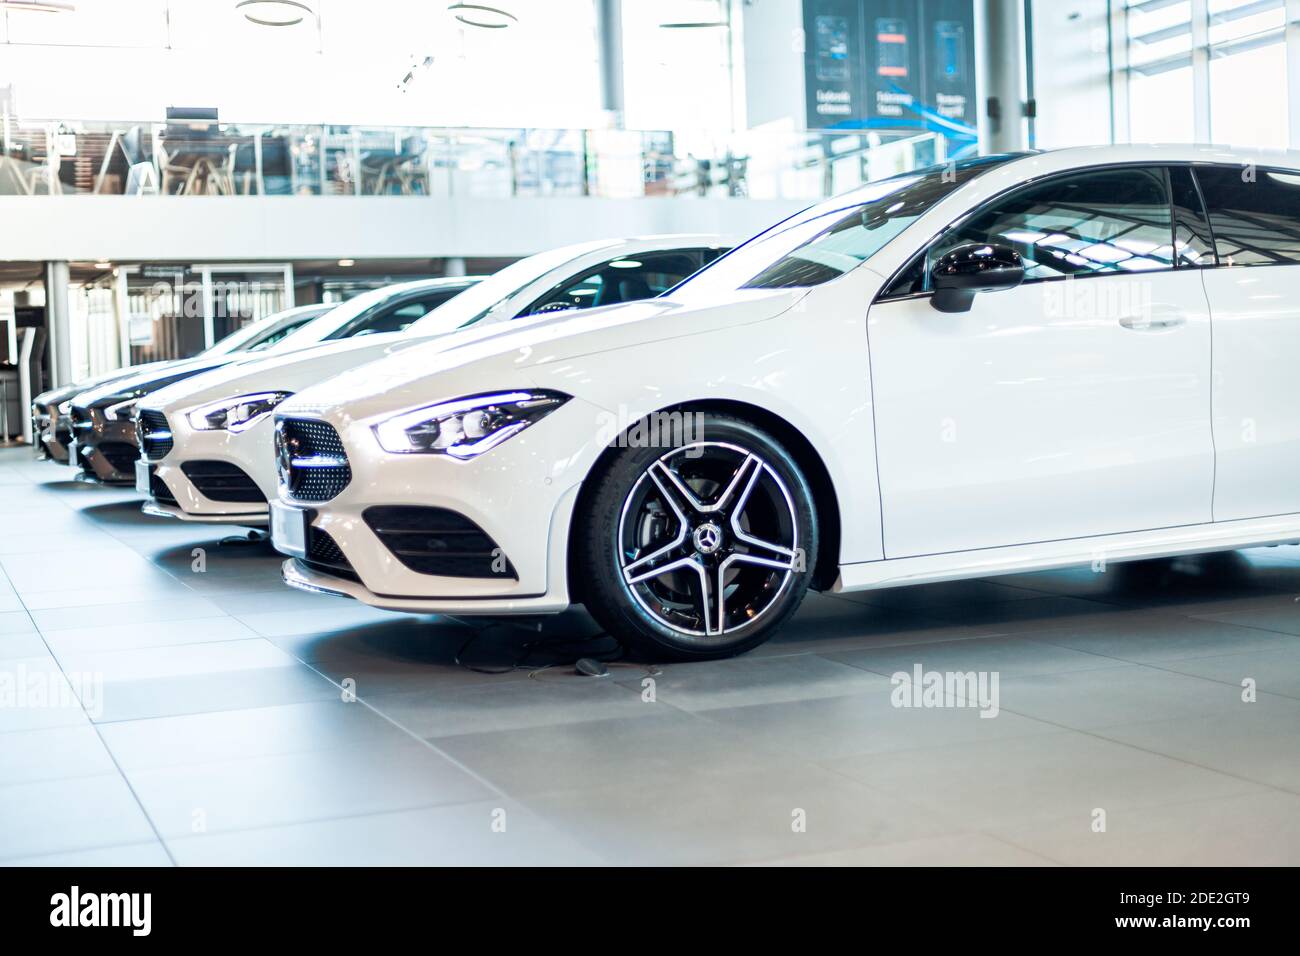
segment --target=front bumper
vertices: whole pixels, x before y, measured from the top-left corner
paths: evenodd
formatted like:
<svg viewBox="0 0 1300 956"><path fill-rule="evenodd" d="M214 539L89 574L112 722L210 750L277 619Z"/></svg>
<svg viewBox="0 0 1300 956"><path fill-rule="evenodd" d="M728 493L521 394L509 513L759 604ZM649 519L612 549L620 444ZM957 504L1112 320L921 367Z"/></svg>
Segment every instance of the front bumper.
<svg viewBox="0 0 1300 956"><path fill-rule="evenodd" d="M33 404L32 413L33 429L37 437L36 447L38 458L52 461L58 464L68 464L70 457L70 447L72 436L70 424L66 417L60 416L56 406L45 407Z"/></svg>
<svg viewBox="0 0 1300 956"><path fill-rule="evenodd" d="M134 483L134 464L139 456L134 425L131 421L108 421L99 410L88 410L73 408L72 435L76 442L77 463L86 474L108 483Z"/></svg>
<svg viewBox="0 0 1300 956"><path fill-rule="evenodd" d="M272 437L272 422L269 416L244 432L198 431L191 429L179 413L166 415L172 438L169 450L155 461L146 457L153 469L154 481L161 482L171 500L160 495L152 495L147 513L158 515L163 514L191 522L264 527L267 523L267 498L276 495L276 478ZM250 494L232 494L229 486L213 488L213 484L195 477L214 464L238 471L255 486L261 500L222 500L234 497L248 499Z"/></svg>
<svg viewBox="0 0 1300 956"><path fill-rule="evenodd" d="M325 501L303 501L281 496L279 506L308 512L308 535L323 532L342 557L329 563L296 558L285 563L283 577L290 586L352 597L376 607L404 611L457 614L531 614L563 611L570 603L567 578L567 542L580 482L598 452L592 412L579 413L576 400L475 460L459 461L440 455L387 454L377 445L368 423L342 417L327 420L339 436L346 451L352 478L338 494ZM495 544L508 563L508 572L478 576L453 576L415 571L386 544L367 519L367 510L395 506L445 510L472 522Z"/></svg>

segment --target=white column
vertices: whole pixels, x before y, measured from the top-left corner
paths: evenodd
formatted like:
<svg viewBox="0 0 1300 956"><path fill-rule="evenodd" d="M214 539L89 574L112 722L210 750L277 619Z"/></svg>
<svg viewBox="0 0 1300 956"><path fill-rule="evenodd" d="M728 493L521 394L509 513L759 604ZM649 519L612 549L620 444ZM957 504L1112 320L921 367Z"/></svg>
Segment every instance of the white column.
<svg viewBox="0 0 1300 956"><path fill-rule="evenodd" d="M68 263L64 261L48 261L46 265L45 289L46 293L46 327L50 345L51 375L55 388L72 383L70 312L68 289L70 279Z"/></svg>
<svg viewBox="0 0 1300 956"><path fill-rule="evenodd" d="M978 94L980 98L978 125L981 152L988 154L1026 149L1027 127L1024 107L1025 97L1025 36L1022 0L979 0L976 4L976 55Z"/></svg>
<svg viewBox="0 0 1300 956"><path fill-rule="evenodd" d="M467 275L467 267L465 259L461 257L448 257L443 260L443 275L450 277L458 277Z"/></svg>

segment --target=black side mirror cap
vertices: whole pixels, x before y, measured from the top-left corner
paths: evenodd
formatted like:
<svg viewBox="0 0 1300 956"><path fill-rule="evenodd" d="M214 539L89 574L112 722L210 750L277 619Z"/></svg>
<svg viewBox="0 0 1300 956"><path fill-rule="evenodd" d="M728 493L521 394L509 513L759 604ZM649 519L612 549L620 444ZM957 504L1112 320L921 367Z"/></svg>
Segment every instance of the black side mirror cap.
<svg viewBox="0 0 1300 956"><path fill-rule="evenodd" d="M1020 285L1024 278L1024 267L1020 254L1008 245L989 243L968 243L956 247L944 254L932 268L931 275L933 292L931 303L936 310L949 313L969 311L976 293L1006 290Z"/></svg>

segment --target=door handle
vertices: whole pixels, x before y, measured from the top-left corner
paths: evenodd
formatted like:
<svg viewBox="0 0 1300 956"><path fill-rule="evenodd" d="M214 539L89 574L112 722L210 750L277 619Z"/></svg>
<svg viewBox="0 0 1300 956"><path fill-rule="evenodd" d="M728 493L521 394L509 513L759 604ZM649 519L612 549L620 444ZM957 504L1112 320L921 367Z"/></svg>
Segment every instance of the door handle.
<svg viewBox="0 0 1300 956"><path fill-rule="evenodd" d="M1186 324L1187 318L1183 312L1173 309L1161 309L1157 308L1145 313L1122 316L1118 321L1121 326L1132 331L1165 331Z"/></svg>

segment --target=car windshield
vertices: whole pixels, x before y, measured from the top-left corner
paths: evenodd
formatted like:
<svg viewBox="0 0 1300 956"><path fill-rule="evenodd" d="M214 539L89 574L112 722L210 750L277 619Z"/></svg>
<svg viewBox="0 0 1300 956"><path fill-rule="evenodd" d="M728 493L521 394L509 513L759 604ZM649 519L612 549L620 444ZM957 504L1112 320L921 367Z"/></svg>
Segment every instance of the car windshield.
<svg viewBox="0 0 1300 956"><path fill-rule="evenodd" d="M677 301L707 300L742 289L810 287L845 274L872 256L932 206L979 174L1014 157L1007 155L995 155L953 162L883 179L806 209L764 231L694 275L665 295Z"/></svg>
<svg viewBox="0 0 1300 956"><path fill-rule="evenodd" d="M410 325L406 331L411 335L423 336L447 333L474 323L485 316L494 306L553 270L582 255L615 245L610 241L598 241L554 249L524 258L497 272L433 310Z"/></svg>
<svg viewBox="0 0 1300 956"><path fill-rule="evenodd" d="M315 308L307 308L276 313L241 327L220 340L210 348L200 353L202 355L223 355L244 350L253 350L279 340L328 310L328 305ZM294 313L292 322L284 322L289 315L290 311ZM272 329L280 334L271 337ZM284 327L278 328L283 321Z"/></svg>

